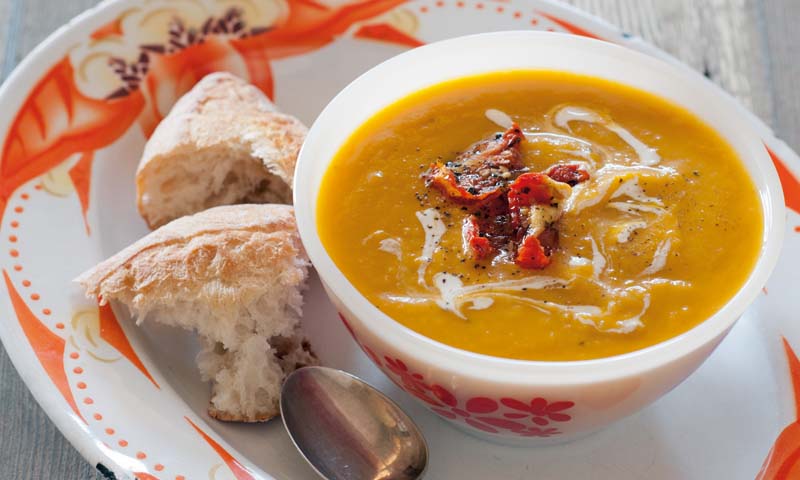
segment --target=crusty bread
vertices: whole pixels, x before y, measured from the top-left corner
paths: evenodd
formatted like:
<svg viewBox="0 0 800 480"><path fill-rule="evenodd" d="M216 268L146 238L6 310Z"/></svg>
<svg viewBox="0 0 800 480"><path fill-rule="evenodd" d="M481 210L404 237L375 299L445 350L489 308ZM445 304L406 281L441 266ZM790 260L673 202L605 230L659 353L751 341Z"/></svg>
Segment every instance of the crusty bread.
<svg viewBox="0 0 800 480"><path fill-rule="evenodd" d="M215 206L239 203L291 203L291 185L298 153L308 129L296 118L279 112L260 90L231 74L218 72L205 77L178 101L156 129L147 143L136 174L137 202L139 212L151 228L156 228L174 219Z"/></svg>
<svg viewBox="0 0 800 480"><path fill-rule="evenodd" d="M279 389L286 375L297 368L317 362L300 328L302 299L301 292L305 285L309 263L299 239L291 205L238 205L216 207L194 215L178 219L158 229L77 278L89 298L99 298L102 303L114 300L126 305L139 323L146 319L197 331L202 338L203 348L197 359L203 378L212 381L212 395L209 413L218 419L250 422L266 420L278 414Z"/></svg>

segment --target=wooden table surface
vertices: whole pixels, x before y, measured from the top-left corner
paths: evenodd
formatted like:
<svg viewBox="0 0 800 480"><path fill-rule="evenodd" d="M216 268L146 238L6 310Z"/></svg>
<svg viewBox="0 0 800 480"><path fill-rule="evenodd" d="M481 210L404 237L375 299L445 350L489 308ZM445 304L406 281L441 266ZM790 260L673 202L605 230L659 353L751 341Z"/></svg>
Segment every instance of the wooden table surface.
<svg viewBox="0 0 800 480"><path fill-rule="evenodd" d="M800 21L800 0L568 0L574 5L596 14L632 33L641 36L704 73L734 95L769 124L795 149L800 148L800 87L800 47L790 32ZM0 416L0 479L97 479L104 478L69 445L36 403L19 377L2 347L0 347L0 402L3 406ZM96 4L96 0L0 0L0 80L4 79L27 53L54 30L85 9Z"/></svg>

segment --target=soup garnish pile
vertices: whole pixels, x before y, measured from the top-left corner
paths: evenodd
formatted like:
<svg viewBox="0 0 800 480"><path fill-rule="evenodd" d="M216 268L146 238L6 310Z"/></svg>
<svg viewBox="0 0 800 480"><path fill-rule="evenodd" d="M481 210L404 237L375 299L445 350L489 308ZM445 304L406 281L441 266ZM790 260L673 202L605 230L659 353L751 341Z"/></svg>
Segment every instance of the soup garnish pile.
<svg viewBox="0 0 800 480"><path fill-rule="evenodd" d="M575 360L605 357L641 349L683 333L720 309L746 281L760 251L763 222L758 194L737 154L718 134L686 110L650 94L604 80L558 72L513 71L459 79L422 90L384 109L361 126L340 148L323 179L318 202L317 225L324 247L348 279L380 310L415 331L448 345L488 355L529 360Z"/></svg>

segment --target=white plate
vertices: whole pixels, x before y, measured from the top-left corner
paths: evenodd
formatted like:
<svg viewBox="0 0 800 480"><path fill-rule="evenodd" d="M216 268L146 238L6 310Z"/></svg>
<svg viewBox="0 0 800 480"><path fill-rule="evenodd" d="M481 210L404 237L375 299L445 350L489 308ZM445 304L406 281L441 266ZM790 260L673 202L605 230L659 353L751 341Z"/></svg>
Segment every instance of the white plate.
<svg viewBox="0 0 800 480"><path fill-rule="evenodd" d="M104 3L67 24L42 44L22 63L0 91L0 131L4 135L0 170L0 260L6 288L0 297L6 315L0 323L0 336L20 374L53 421L87 459L122 478L315 479L292 446L278 421L263 425L235 425L213 421L205 414L209 388L200 381L192 360L198 346L190 335L149 323L137 329L124 314L86 302L71 278L148 232L135 210L133 176L146 135L164 111L204 73L224 68L258 83L284 109L309 123L339 89L371 66L414 45L480 31L531 28L595 36L674 61L654 48L578 11L544 0L479 1L475 0L361 0L323 4L313 0L119 0ZM765 292L703 367L674 391L643 412L593 436L571 444L539 449L517 449L486 444L446 425L399 390L369 363L341 324L315 278L307 298L304 322L323 362L366 378L398 401L421 426L431 445L430 479L580 478L659 479L754 478L764 464L763 479L788 479L800 474L800 431L782 337L800 349L800 325L792 321L800 304L794 267L800 260L800 184L791 172L800 172L800 159L762 123L742 108L776 157L789 208L788 236L782 259ZM112 57L126 60L124 78L115 72ZM209 25L203 45L181 46L199 37L204 25ZM794 374L800 392L800 364ZM169 27L178 18L184 29ZM148 73L141 74L145 53Z"/></svg>

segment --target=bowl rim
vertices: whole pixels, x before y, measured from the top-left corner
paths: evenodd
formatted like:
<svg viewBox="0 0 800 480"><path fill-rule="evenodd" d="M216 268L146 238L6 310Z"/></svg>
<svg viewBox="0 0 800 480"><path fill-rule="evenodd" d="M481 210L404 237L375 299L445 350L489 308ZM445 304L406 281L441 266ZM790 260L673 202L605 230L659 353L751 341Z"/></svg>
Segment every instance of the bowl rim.
<svg viewBox="0 0 800 480"><path fill-rule="evenodd" d="M759 294L776 264L780 254L785 228L785 209L781 184L764 145L737 107L734 100L694 77L691 73L659 59L609 42L563 33L525 31L506 31L469 35L436 42L410 50L387 60L367 71L344 88L322 111L312 126L298 156L293 185L295 211L301 240L328 293L338 298L370 333L409 356L459 374L515 384L580 384L636 375L681 359L707 346L715 347ZM315 212L320 182L314 187L308 179L315 162L326 161L326 170L338 148L327 158L321 159L311 152L327 123L336 121L337 112L356 99L361 85L389 71L396 72L423 55L438 55L445 69L449 52L478 46L482 42L507 43L535 42L539 45L569 48L582 52L602 52L619 56L641 68L649 68L689 83L730 113L729 121L737 123L738 134L747 145L758 175L748 169L750 177L759 190L763 217L763 239L760 253L747 279L732 297L716 312L687 331L659 343L628 353L588 360L560 361L520 360L481 354L445 344L410 329L381 311L362 295L340 270L325 249L318 234ZM729 141L716 124L703 117L704 122ZM491 60L483 59L489 66L483 72L502 71L508 69L491 67ZM391 97L391 103L405 97L401 95ZM383 109L385 105L373 110L371 116ZM743 150L731 145L741 157ZM339 140L339 149L345 141L346 137ZM448 79L441 79L431 84L442 83ZM531 70L547 68L530 66ZM459 78L467 75L456 75L448 78ZM667 97L671 103L680 103Z"/></svg>

